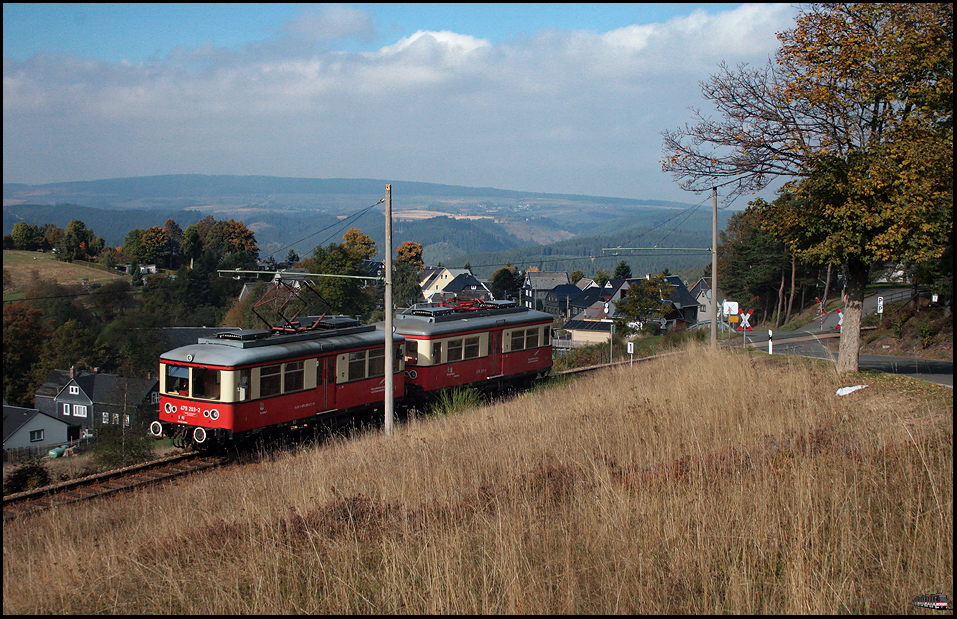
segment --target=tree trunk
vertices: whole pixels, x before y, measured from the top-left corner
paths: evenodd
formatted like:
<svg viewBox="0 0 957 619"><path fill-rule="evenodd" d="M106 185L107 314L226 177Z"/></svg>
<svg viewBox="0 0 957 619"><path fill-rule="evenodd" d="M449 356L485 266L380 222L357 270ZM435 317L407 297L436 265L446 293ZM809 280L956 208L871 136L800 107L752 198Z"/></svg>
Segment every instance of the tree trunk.
<svg viewBox="0 0 957 619"><path fill-rule="evenodd" d="M827 266L827 272L824 292L821 299L822 303L822 309L826 308L827 298L829 292L829 288L831 279L832 268L832 264L829 263Z"/></svg>
<svg viewBox="0 0 957 619"><path fill-rule="evenodd" d="M848 277L845 288L846 300L843 317L837 364L838 373L858 372L859 362L860 330L865 289L868 280L869 266L855 260L848 263Z"/></svg>
<svg viewBox="0 0 957 619"><path fill-rule="evenodd" d="M775 327L776 329L780 326L781 316L783 308L783 300L784 296L783 292L785 284L785 272L782 267L782 277L780 286L778 292L778 296L776 308L776 312Z"/></svg>
<svg viewBox="0 0 957 619"><path fill-rule="evenodd" d="M787 324L790 320L795 295L796 275L796 257L792 254L791 277L791 285L790 294L787 307L787 312L784 324Z"/></svg>

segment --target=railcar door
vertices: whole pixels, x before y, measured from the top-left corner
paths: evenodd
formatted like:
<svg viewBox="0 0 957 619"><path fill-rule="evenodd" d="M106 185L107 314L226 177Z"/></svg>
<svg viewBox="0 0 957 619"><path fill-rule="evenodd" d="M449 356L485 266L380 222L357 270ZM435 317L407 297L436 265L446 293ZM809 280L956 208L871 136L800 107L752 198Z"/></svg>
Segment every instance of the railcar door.
<svg viewBox="0 0 957 619"><path fill-rule="evenodd" d="M494 330L490 332L490 338L489 342L492 359L492 371L490 376L498 376L503 374L502 347L502 331L498 330Z"/></svg>
<svg viewBox="0 0 957 619"><path fill-rule="evenodd" d="M332 357L319 358L319 366L316 371L321 380L321 385L318 385L319 394L319 400L317 408L320 411L330 410L335 408L336 394L336 359L333 355Z"/></svg>

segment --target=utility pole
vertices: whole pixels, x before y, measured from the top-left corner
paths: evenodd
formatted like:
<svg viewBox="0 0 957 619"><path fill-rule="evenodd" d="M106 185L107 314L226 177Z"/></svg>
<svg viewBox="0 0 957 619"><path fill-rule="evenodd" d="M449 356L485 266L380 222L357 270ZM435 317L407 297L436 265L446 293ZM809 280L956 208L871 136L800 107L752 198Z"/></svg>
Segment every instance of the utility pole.
<svg viewBox="0 0 957 619"><path fill-rule="evenodd" d="M394 404L394 371L393 326L392 253L392 209L391 184L387 184L385 188L386 192L385 209L385 275L384 303L385 309L385 414L384 426L386 435L391 435L393 430Z"/></svg>
<svg viewBox="0 0 957 619"><path fill-rule="evenodd" d="M717 284L717 192L716 187L713 187L712 247L712 270L711 293L711 348L717 348L717 319L718 315L717 308Z"/></svg>

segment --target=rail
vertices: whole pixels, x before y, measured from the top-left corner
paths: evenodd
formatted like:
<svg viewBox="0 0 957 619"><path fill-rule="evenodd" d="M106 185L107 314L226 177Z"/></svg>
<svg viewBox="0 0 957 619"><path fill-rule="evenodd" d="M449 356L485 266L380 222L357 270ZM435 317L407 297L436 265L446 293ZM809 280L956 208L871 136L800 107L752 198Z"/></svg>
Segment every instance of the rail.
<svg viewBox="0 0 957 619"><path fill-rule="evenodd" d="M194 472L219 466L225 461L225 457L200 453L187 453L166 458L48 486L29 491L3 496L3 522L38 513L56 506L92 499L168 480Z"/></svg>

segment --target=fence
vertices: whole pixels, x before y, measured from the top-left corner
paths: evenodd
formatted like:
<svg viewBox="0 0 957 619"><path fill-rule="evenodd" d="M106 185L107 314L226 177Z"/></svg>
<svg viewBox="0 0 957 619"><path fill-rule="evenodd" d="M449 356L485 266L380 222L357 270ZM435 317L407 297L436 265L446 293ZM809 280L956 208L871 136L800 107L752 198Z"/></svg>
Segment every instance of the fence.
<svg viewBox="0 0 957 619"><path fill-rule="evenodd" d="M3 463L7 463L16 464L22 462L43 458L47 456L50 450L62 446L78 448L85 448L89 446L91 439L81 439L73 441L56 443L40 446L30 446L18 448L3 449Z"/></svg>

